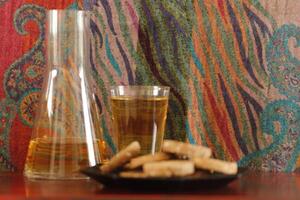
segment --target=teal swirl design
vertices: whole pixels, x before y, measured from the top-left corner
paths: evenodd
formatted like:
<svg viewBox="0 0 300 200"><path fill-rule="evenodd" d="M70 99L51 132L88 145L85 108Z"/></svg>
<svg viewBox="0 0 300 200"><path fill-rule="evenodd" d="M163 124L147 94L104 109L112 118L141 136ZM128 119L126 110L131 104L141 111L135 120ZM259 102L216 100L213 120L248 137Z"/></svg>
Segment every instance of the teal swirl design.
<svg viewBox="0 0 300 200"><path fill-rule="evenodd" d="M276 149L272 149L272 152L265 156L262 163L262 168L270 169L278 171L292 172L295 168L296 162L300 152L300 141L299 137L300 131L300 106L294 102L300 102L300 60L290 51L289 40L293 38L296 39L295 49L300 47L300 28L293 24L285 24L274 32L273 36L268 44L266 53L268 70L270 71L270 77L274 86L278 89L281 94L287 96L288 100L281 100L273 102L270 104L273 109L266 117L262 117L262 127L263 131L271 135L279 141L277 144ZM279 121L281 132L285 133L281 135L276 134L276 133L273 121Z"/></svg>
<svg viewBox="0 0 300 200"><path fill-rule="evenodd" d="M250 164L248 163L260 163L265 171L266 170L280 171L284 170L284 166L288 166L286 171L291 171L295 164L295 161L299 154L300 146L300 140L296 142L299 135L300 125L300 109L299 105L294 102L290 100L277 100L268 104L260 116L261 127L264 134L268 135L272 137L272 143L264 149L254 152L242 158L239 162L239 166L245 166Z"/></svg>
<svg viewBox="0 0 300 200"><path fill-rule="evenodd" d="M295 47L300 47L300 28L295 25L291 24L286 24L279 28L274 34L267 46L267 50L266 54L267 58L267 65L270 72L270 76L273 83L275 87L279 89L279 92L296 101L300 102L300 60L295 57L291 52L288 45L289 39L294 38L296 39L297 43Z"/></svg>

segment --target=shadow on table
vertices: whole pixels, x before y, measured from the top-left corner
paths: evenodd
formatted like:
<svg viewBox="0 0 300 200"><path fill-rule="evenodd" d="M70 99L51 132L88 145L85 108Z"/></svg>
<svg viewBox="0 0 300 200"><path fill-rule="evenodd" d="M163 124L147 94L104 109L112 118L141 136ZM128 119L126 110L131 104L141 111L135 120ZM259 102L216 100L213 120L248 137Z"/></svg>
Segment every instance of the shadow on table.
<svg viewBox="0 0 300 200"><path fill-rule="evenodd" d="M172 187L168 188L164 187L161 189L159 189L159 186L155 187L147 188L131 188L125 187L127 188L106 187L105 186L100 190L97 191L97 193L106 194L118 193L119 194L172 194L193 194L216 195L216 193L222 195L242 195L243 193L239 190L237 190L235 185L237 184L238 180L237 180L225 186L220 186L215 188L199 187L196 186L192 187Z"/></svg>

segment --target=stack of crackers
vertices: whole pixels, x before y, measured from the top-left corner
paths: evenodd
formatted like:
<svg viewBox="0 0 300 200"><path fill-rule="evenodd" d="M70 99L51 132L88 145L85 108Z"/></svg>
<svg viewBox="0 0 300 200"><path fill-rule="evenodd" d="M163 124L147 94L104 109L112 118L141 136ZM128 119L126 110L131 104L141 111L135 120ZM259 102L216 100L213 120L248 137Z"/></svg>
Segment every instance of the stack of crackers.
<svg viewBox="0 0 300 200"><path fill-rule="evenodd" d="M179 177L193 175L198 170L206 170L206 171L223 173L224 174L233 175L237 173L238 169L236 162L229 162L211 158L212 153L211 149L203 146L190 144L172 140L164 140L162 147L162 151L154 154L145 155L139 156L141 148L139 143L135 141L122 150L117 154L107 163L101 166L100 165L100 170L104 173L118 172L121 177L141 178L152 177Z"/></svg>

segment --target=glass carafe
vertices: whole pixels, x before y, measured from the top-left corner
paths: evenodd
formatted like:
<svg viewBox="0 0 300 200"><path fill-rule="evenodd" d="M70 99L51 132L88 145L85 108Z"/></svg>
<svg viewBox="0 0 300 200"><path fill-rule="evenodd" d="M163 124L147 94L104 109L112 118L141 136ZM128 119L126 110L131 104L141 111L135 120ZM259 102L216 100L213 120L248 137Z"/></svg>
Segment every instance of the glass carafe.
<svg viewBox="0 0 300 200"><path fill-rule="evenodd" d="M89 65L89 49L90 47L88 35L89 31L88 25L89 19L89 13L85 11L65 10L49 10L47 16L46 27L46 55L47 63L43 87L41 92L40 101L36 116L31 140L29 145L24 174L28 177L33 178L58 179L77 179L86 178L78 171L82 168L95 165L101 162L101 149L103 146L102 131L98 121L100 113L90 91L88 71Z"/></svg>

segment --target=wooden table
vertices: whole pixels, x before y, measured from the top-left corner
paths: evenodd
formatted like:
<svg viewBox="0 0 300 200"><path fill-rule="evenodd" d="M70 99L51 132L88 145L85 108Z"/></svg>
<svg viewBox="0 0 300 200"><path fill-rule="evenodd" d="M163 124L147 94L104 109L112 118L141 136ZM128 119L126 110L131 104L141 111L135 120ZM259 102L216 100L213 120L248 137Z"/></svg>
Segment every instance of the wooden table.
<svg viewBox="0 0 300 200"><path fill-rule="evenodd" d="M293 174L260 172L248 171L239 179L222 188L208 190L199 188L199 190L187 191L170 191L166 192L162 191L131 191L114 188L106 188L96 182L91 180L71 181L56 181L34 180L28 180L24 178L22 174L4 173L0 174L0 200L29 199L39 199L43 198L52 199L70 199L74 200L95 199L110 199L114 200L123 199L133 200L138 199L182 199L186 200L191 199L243 199L243 200L248 199L300 199L300 174L295 173Z"/></svg>

